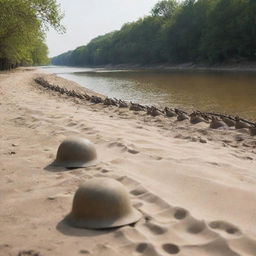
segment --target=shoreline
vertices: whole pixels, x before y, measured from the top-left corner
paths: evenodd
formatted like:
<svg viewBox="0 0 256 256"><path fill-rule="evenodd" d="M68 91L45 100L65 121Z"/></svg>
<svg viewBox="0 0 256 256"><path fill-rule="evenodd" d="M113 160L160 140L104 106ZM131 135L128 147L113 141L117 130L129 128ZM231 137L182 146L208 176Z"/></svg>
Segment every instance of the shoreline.
<svg viewBox="0 0 256 256"><path fill-rule="evenodd" d="M197 109L191 110L191 109L187 111L183 110L186 108L184 108L180 110L182 112L189 115L189 113L196 112L211 116L222 117L226 117L235 120L236 116L237 117L241 118L239 119L253 126L256 126L256 120L248 119L244 118L244 117L232 114L221 112L206 111L202 111ZM90 94L101 97L104 99L109 97L107 95L103 95L95 92L82 85L77 83L78 86L84 88L90 92ZM144 105L146 104L134 103L140 106L143 106L147 108L154 106L155 105ZM163 106L160 108L162 109L156 108L162 112L164 108L170 108L170 106ZM58 77L63 78L60 76L58 76L58 74L47 72L48 74L55 75ZM115 67L113 67L113 69L118 68L117 66ZM108 68L104 67L102 68L106 69ZM124 68L124 70L129 70L125 68ZM129 102L127 101L126 103L128 104ZM120 99L116 99L119 100L120 102ZM99 66L98 68L100 68ZM136 70L135 68L134 70ZM156 70L155 68L154 70ZM76 83L75 81L74 83ZM102 101L101 103L103 103Z"/></svg>
<svg viewBox="0 0 256 256"><path fill-rule="evenodd" d="M204 121L211 120L212 116L219 118L225 118L235 121L237 117L242 121L252 126L252 127L256 127L256 122L251 121L238 116L234 116L230 114L219 113L215 112L203 112L198 110L194 110L190 113L176 108L174 109L167 107L161 108L157 108L152 105L150 106L146 105L142 105L138 103L129 102L114 98L110 98L105 95L100 94L87 88L79 84L77 84L80 89L84 87L86 91L90 93L90 96L86 93L81 92L81 90L76 94L74 90L68 91L62 90L67 88L60 86L54 84L48 83L47 79L45 79L40 77L35 79L38 84L48 89L73 97L80 99L84 99L92 102L93 103L97 104L101 103L107 106L112 106L124 108L128 108L135 111L146 111L148 115L155 117L161 115L163 115L168 118L168 113L164 111L166 109L170 110L174 110L178 113L182 113L188 116L188 117L194 113L207 119ZM154 114L149 111L154 109ZM60 78L58 75L50 74ZM79 88L74 88L77 89Z"/></svg>
<svg viewBox="0 0 256 256"><path fill-rule="evenodd" d="M212 65L196 64L192 63L170 64L153 64L149 65L133 64L122 64L112 65L112 64L92 66L66 66L66 67L89 68L95 68L111 70L117 69L124 70L144 70L166 72L177 71L184 72L188 71L207 72L252 72L256 72L256 62L243 62L245 63L235 64L226 64ZM53 65L56 66L63 66L61 65Z"/></svg>
<svg viewBox="0 0 256 256"><path fill-rule="evenodd" d="M187 120L178 123L174 118L154 117L142 112L98 104L42 87L33 81L36 77L42 76L51 84L75 93L94 95L92 92L71 81L35 69L29 70L19 69L0 75L0 114L2 147L0 149L1 172L0 219L2 243L0 254L16 256L21 252L32 250L45 256L63 256L88 254L95 256L108 255L113 256L122 255L127 256L140 254L166 256L172 254L174 250L184 256L195 255L199 256L224 255L245 255L254 256L256 249L255 215L256 181L255 175L256 159L256 148L255 139L248 134L246 130L222 129L212 130L207 123L192 124ZM107 231L96 231L72 228L62 220L70 212L74 194L79 184L95 177L104 177L115 179L123 184L129 193L133 206L143 214L143 218L135 225ZM60 167L52 170L46 168L55 158L57 147L68 136L80 136L88 138L95 144L100 162L97 166L68 170Z"/></svg>
<svg viewBox="0 0 256 256"><path fill-rule="evenodd" d="M176 116L170 118L162 113L159 115L154 115L147 113L151 107L131 102L132 106L127 102L121 101L128 104L125 108L121 107L111 102L113 100L104 95L95 92L71 80L66 79L54 74L43 73L38 77L43 78L43 83L46 82L47 86L41 84L37 82L40 90L44 90L47 92L51 92L57 96L63 97L71 100L80 105L89 105L98 110L103 108L105 113L107 113L112 117L116 114L117 119L118 118L126 119L126 115L129 113L130 118L134 119L138 119L143 123L154 127L155 126L164 131L166 130L179 131L179 129L186 130L189 132L190 136L182 136L180 133L176 134L175 138L187 139L190 141L197 141L201 143L207 143L207 141L213 141L212 138L207 138L208 132L205 132L204 129L210 130L211 135L215 133L214 142L224 142L222 146L230 146L236 148L252 148L254 153L254 148L256 148L255 135L250 135L250 132L248 128L236 129L233 127L226 127L218 129L214 129L210 128L210 121L204 120L207 122L191 122L189 118L181 121L176 120ZM235 121L235 116L219 113L211 113L197 112L200 114L208 116L227 117ZM256 123L242 118L240 120L247 122L253 127L255 127ZM189 113L185 111L176 109L182 114L183 113L189 117L193 112ZM225 138L229 132L231 133L233 138ZM67 89L67 92L63 92L62 89ZM156 110L162 111L164 110L156 108ZM173 127L169 127L171 121ZM125 113L124 118L123 113Z"/></svg>

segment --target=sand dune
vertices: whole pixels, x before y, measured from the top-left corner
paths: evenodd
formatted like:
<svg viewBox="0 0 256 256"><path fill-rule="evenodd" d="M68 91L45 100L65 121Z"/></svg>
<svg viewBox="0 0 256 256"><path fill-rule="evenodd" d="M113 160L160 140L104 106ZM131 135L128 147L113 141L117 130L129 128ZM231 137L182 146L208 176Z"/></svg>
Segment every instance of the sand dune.
<svg viewBox="0 0 256 256"><path fill-rule="evenodd" d="M192 125L189 121L177 122L175 118L151 117L142 112L134 113L126 109L120 109L71 98L43 89L32 80L42 71L34 69L28 70L21 69L11 72L0 73L0 136L1 140L0 217L0 255L45 255L96 255L155 256L159 255L202 256L256 256L256 182L255 137L250 136L247 130L224 129L212 130L207 123ZM129 191L133 205L143 213L143 217L137 224L111 230L96 231L72 228L62 220L70 212L73 196L79 184L94 177L109 177L120 181ZM65 138L72 135L84 136L94 142L97 148L100 164L93 167L70 170L48 167L55 157L58 145ZM50 75L43 76L51 82L72 90L93 94L72 82Z"/></svg>

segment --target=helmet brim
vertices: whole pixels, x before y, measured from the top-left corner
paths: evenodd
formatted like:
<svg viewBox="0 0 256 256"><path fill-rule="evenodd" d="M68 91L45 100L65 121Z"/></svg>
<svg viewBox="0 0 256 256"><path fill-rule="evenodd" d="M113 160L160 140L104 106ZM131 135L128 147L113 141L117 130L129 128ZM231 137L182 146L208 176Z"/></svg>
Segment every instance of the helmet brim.
<svg viewBox="0 0 256 256"><path fill-rule="evenodd" d="M108 229L120 227L131 224L135 223L141 219L142 215L138 210L134 209L133 210L133 211L127 215L117 220L91 220L93 219L88 220L84 220L75 218L71 213L65 217L65 221L70 225L74 227L80 228L91 229Z"/></svg>
<svg viewBox="0 0 256 256"><path fill-rule="evenodd" d="M52 166L58 167L75 168L80 168L94 166L98 164L99 162L98 160L88 161L90 162L85 162L77 161L79 162L71 161L60 161L56 160L54 161L49 165Z"/></svg>

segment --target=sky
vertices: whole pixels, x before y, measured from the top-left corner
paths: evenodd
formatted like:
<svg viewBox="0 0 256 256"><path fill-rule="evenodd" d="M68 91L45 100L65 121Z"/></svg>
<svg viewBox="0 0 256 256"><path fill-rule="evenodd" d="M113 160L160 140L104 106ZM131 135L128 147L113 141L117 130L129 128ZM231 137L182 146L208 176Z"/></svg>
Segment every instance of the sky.
<svg viewBox="0 0 256 256"><path fill-rule="evenodd" d="M66 14L62 22L66 29L66 33L61 35L51 29L47 34L46 42L49 49L49 57L53 57L69 50L72 50L82 45L86 45L90 40L98 36L121 28L123 24L134 21L149 14L153 6L160 0L56 0L61 6L62 11Z"/></svg>

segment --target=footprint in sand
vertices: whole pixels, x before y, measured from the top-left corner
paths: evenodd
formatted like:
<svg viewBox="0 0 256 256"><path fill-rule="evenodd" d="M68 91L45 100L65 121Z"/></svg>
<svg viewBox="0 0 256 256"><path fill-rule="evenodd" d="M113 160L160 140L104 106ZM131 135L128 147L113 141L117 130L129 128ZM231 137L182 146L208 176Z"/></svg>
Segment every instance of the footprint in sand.
<svg viewBox="0 0 256 256"><path fill-rule="evenodd" d="M185 209L180 208L176 208L174 215L175 218L179 220L185 219L187 217L188 213Z"/></svg>
<svg viewBox="0 0 256 256"><path fill-rule="evenodd" d="M192 223L188 226L187 231L188 232L192 234L198 234L202 232L206 229L207 226L206 225L203 221L195 221L195 223Z"/></svg>
<svg viewBox="0 0 256 256"><path fill-rule="evenodd" d="M245 255L241 253L249 252L248 255L255 255L250 253L254 248L254 244L248 242L249 239L243 240L242 232L234 225L224 221L214 221L209 223L193 218L188 210L178 207L174 207L145 188L138 182L126 176L122 176L117 178L128 190L133 200L133 206L138 209L144 214L144 218L134 226L124 227L117 232L115 238L118 238L123 245L118 248L124 255L148 256L181 255L198 255L202 256L209 255L213 256L218 255L232 256ZM233 239L231 245L230 238L232 236L237 239ZM182 241L182 233L186 239ZM191 237L192 243L188 244ZM182 243L182 249L178 244ZM226 238L222 236L228 236Z"/></svg>
<svg viewBox="0 0 256 256"><path fill-rule="evenodd" d="M141 186L139 186L136 188L130 191L131 194L135 196L138 196L146 193L147 191L144 187L140 185Z"/></svg>
<svg viewBox="0 0 256 256"><path fill-rule="evenodd" d="M108 245L102 244L98 244L95 249L93 253L92 254L92 255L103 256L111 255L112 256L117 256L121 255L117 252L115 248Z"/></svg>
<svg viewBox="0 0 256 256"><path fill-rule="evenodd" d="M242 233L236 226L227 222L223 221L214 221L209 223L209 227L216 230L224 231L229 234L232 235L241 235Z"/></svg>
<svg viewBox="0 0 256 256"><path fill-rule="evenodd" d="M109 149L110 148L114 147L118 147L120 148L122 152L127 152L131 154L136 154L141 153L138 150L127 147L126 145L120 142L112 142L108 144Z"/></svg>
<svg viewBox="0 0 256 256"><path fill-rule="evenodd" d="M139 243L137 246L136 251L140 253L143 253L148 247L148 243Z"/></svg>
<svg viewBox="0 0 256 256"><path fill-rule="evenodd" d="M145 243L146 242L142 243L139 243L136 248L136 252L140 255L140 254L142 255L149 256L147 255L154 256L159 256L157 255L161 256L157 253L155 246L154 245L150 243Z"/></svg>
<svg viewBox="0 0 256 256"><path fill-rule="evenodd" d="M162 245L163 250L169 254L178 254L180 251L180 249L177 245L169 243L167 244Z"/></svg>
<svg viewBox="0 0 256 256"><path fill-rule="evenodd" d="M168 228L166 228L155 223L151 222L147 222L145 225L151 232L152 234L157 235L161 235L165 234L168 230Z"/></svg>
<svg viewBox="0 0 256 256"><path fill-rule="evenodd" d="M128 149L128 152L132 154L136 154L140 153L140 152L134 149Z"/></svg>

